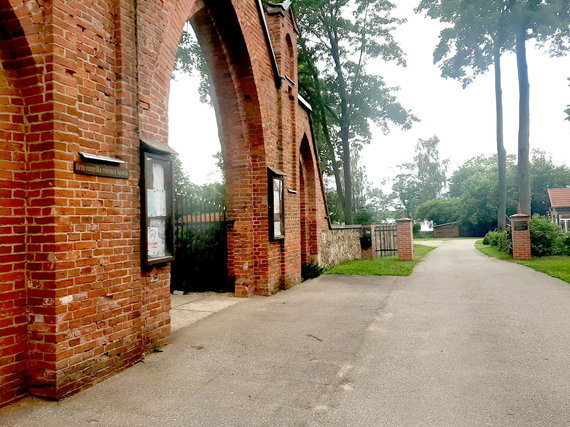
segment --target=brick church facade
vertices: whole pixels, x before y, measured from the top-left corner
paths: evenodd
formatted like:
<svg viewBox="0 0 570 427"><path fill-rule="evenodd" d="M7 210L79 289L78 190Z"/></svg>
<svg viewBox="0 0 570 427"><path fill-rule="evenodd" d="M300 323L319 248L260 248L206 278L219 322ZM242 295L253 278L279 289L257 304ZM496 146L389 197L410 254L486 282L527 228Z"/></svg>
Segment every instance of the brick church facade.
<svg viewBox="0 0 570 427"><path fill-rule="evenodd" d="M227 180L228 218L232 224L228 234L228 270L235 279L235 293L242 296L271 294L300 282L302 263L318 260L321 234L328 226L323 187L310 125L310 108L297 94L297 27L289 5L264 5L258 0L50 0L0 0L0 406L28 394L57 399L96 383L140 360L144 353L165 342L170 332L169 264L144 268L141 261L141 228L140 153L141 141L168 143L168 90L183 24L190 19L204 53L215 88L222 129ZM269 240L268 199L268 170L281 170L284 179L285 239ZM128 173L126 179L78 174L73 165L82 162L79 152L120 159Z"/></svg>

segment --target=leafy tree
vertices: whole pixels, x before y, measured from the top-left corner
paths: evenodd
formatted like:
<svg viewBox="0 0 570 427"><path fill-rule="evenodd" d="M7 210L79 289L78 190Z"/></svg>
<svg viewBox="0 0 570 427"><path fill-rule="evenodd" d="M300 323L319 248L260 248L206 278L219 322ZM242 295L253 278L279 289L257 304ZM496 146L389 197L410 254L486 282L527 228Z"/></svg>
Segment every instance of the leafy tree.
<svg viewBox="0 0 570 427"><path fill-rule="evenodd" d="M569 117L566 117L566 120L570 120L570 104L568 105L567 106L566 110L564 110L566 114ZM568 81L570 81L570 77L568 77Z"/></svg>
<svg viewBox="0 0 570 427"><path fill-rule="evenodd" d="M504 51L512 49L513 45L513 38L505 29L506 6L504 0L481 0L477 1L443 0L422 0L416 11L425 11L428 16L435 19L439 19L449 25L441 31L439 43L434 52L434 63L439 63L443 77L455 79L461 81L464 88L468 86L476 76L485 72L493 65L495 81L496 131L498 161L499 189L499 204L497 213L498 227L501 231L505 229L506 206L506 154L503 141L503 110L501 76L501 56Z"/></svg>
<svg viewBox="0 0 570 427"><path fill-rule="evenodd" d="M570 122L570 104L569 104L566 109L565 112L567 115L566 120L569 120ZM570 78L567 79L570 81Z"/></svg>
<svg viewBox="0 0 570 427"><path fill-rule="evenodd" d="M457 198L451 198L449 199L436 199L427 201L418 206L416 213L416 219L422 221L426 220L431 221L435 224L443 224L457 221L458 220L461 201Z"/></svg>
<svg viewBox="0 0 570 427"><path fill-rule="evenodd" d="M493 214L498 202L498 191L496 178L496 156L489 157L479 156L467 161L452 174L449 184L449 196L453 200L458 200L458 210L457 219L468 233L475 235L482 235L496 227L496 220ZM563 165L555 165L550 156L539 150L533 150L530 172L532 187L532 211L545 215L548 209L548 202L547 187L564 187L570 180L570 168ZM512 155L507 157L507 172L506 176L507 186L507 213L512 214L516 212L518 197L516 158Z"/></svg>
<svg viewBox="0 0 570 427"><path fill-rule="evenodd" d="M353 223L360 224L367 224L378 223L390 217L394 216L390 209L392 205L392 196L384 194L380 189L371 187L373 186L368 180L364 167L360 166L360 159L357 151L353 156L351 164L352 170L354 195L353 204ZM342 206L339 201L337 192L327 187L326 196L331 222L336 223L344 223L344 218Z"/></svg>
<svg viewBox="0 0 570 427"><path fill-rule="evenodd" d="M504 170L503 166L504 152L502 145L502 107L500 83L500 56L503 51L514 48L517 58L519 89L518 186L522 212L530 213L531 205L531 196L529 168L529 91L528 70L526 56L526 41L533 38L552 55L559 56L567 52L570 41L570 2L566 0L421 0L418 9L426 11L429 16L440 19L451 26L442 30L440 42L434 56L436 62L442 61L442 75L461 80L465 86L479 73L486 71L492 61L495 65L495 78L497 117L497 143L499 158L499 171L501 186L504 181ZM502 218L503 200L501 190L499 218Z"/></svg>
<svg viewBox="0 0 570 427"><path fill-rule="evenodd" d="M532 151L530 168L531 186L531 206L532 212L541 215L546 215L549 207L549 200L547 192L547 188L563 188L570 184L570 168L564 165L555 165L551 156L546 154L544 151L536 149Z"/></svg>
<svg viewBox="0 0 570 427"><path fill-rule="evenodd" d="M465 233L471 235L482 236L489 230L495 229L497 225L496 213L498 204L498 183L496 178L498 166L497 155L489 157L480 156L470 159L453 172L449 181L449 196L460 200L457 220L462 226ZM514 156L507 156L506 163L506 213L516 213L516 199L517 195L515 182L516 170Z"/></svg>
<svg viewBox="0 0 570 427"><path fill-rule="evenodd" d="M184 27L176 54L175 58L174 71L183 73L190 76L198 76L200 80L199 89L200 99L202 103L212 104L212 94L213 86L210 77L208 67L195 34L191 27L190 21L187 21Z"/></svg>
<svg viewBox="0 0 570 427"><path fill-rule="evenodd" d="M351 165L352 153L371 140L370 121L374 122L388 133L390 123L408 129L416 118L401 106L394 96L395 88L387 86L382 77L368 72L367 65L370 59L379 58L405 65L402 51L391 35L394 26L404 22L390 15L395 5L386 0L300 0L296 3L301 30L299 62L300 82L306 85L302 91L315 108L319 130L316 135L322 136L321 150L334 175L338 199L342 202L345 223L353 223L353 179Z"/></svg>
<svg viewBox="0 0 570 427"><path fill-rule="evenodd" d="M218 102L215 94L215 90L208 67L195 33L192 28L190 19L188 20L183 29L175 59L173 78L174 80L176 72L180 72L190 76L198 76L200 80L198 91L201 103L210 105L214 110L221 149L220 155L223 163L223 159L225 148L223 141L223 137L221 116ZM222 176L226 173L222 168Z"/></svg>
<svg viewBox="0 0 570 427"><path fill-rule="evenodd" d="M191 181L187 174L184 170L183 166L178 154L177 153L173 155L173 180L174 192L175 198L179 198L188 192L192 185Z"/></svg>
<svg viewBox="0 0 570 427"><path fill-rule="evenodd" d="M446 183L446 175L449 159L441 160L439 156L439 152L437 147L440 141L435 135L431 138L426 140L419 139L416 145L414 157L412 163L406 163L399 165L400 171L396 178L392 188L396 199L398 199L408 214L414 219L416 212L416 208L421 204L426 201L435 199L441 195Z"/></svg>

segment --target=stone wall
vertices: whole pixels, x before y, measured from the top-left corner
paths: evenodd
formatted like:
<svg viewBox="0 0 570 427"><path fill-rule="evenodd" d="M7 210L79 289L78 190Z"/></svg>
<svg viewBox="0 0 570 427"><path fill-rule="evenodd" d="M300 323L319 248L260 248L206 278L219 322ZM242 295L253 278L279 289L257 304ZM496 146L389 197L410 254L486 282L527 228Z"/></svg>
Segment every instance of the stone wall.
<svg viewBox="0 0 570 427"><path fill-rule="evenodd" d="M361 249L360 238L362 235L362 226L358 225L350 226L333 226L332 229L322 232L321 250L318 262L321 267L330 267L345 261L361 258Z"/></svg>

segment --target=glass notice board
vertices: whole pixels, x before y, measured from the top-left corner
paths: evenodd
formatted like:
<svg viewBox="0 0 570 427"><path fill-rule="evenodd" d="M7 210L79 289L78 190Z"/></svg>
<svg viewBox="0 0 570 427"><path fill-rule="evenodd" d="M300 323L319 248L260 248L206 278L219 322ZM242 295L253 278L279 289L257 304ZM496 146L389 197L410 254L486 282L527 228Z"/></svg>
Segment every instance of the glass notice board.
<svg viewBox="0 0 570 427"><path fill-rule="evenodd" d="M150 265L168 262L174 260L173 207L173 186L171 157L166 155L144 152L142 153L143 173L142 186L141 190L143 210L142 215L143 237L142 241L143 245L142 252L144 264Z"/></svg>
<svg viewBox="0 0 570 427"><path fill-rule="evenodd" d="M269 236L270 240L279 240L284 239L285 235L284 206L284 178L285 174L278 169L268 168L268 178L269 186L268 190L269 202Z"/></svg>

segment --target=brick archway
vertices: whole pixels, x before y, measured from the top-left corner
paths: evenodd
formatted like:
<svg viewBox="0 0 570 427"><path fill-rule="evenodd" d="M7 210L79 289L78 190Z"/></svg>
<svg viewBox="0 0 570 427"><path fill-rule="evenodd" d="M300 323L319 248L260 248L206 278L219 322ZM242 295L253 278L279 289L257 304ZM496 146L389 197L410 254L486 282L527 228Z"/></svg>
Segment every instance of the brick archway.
<svg viewBox="0 0 570 427"><path fill-rule="evenodd" d="M23 20L37 21L42 14L37 5L18 4L13 7L5 1L0 1L0 252L0 406L20 397L27 392L27 380L37 367L36 361L27 357L38 346L34 326L29 325L31 308L38 302L38 287L51 272L40 252L46 249L43 235L51 226L52 218L49 214L39 218L43 207L51 195L42 188L41 180L48 179L49 170L53 168L52 158L45 154L54 127L47 124L44 91L42 87L43 64L34 53L44 53L37 26L23 26Z"/></svg>
<svg viewBox="0 0 570 427"><path fill-rule="evenodd" d="M306 135L303 135L300 148L300 193L301 207L300 211L301 219L301 263L316 263L318 256L318 234L317 205L313 203L316 197L318 190L316 177L317 171L313 162L309 141Z"/></svg>
<svg viewBox="0 0 570 427"><path fill-rule="evenodd" d="M3 244L0 259L0 356L0 368L8 372L2 379L0 390L0 402L13 399L23 394L25 389L24 381L27 369L25 358L27 341L26 288L25 266L26 260L25 207L26 185L24 174L26 169L24 112L24 102L20 91L16 86L17 74L9 68L10 61L4 39L0 44L0 132L0 140L3 148L7 149L0 158L0 195L1 199L0 240Z"/></svg>
<svg viewBox="0 0 570 427"><path fill-rule="evenodd" d="M319 251L320 231L328 229L321 179L310 127L310 107L298 98L295 18L287 5L263 5L259 0L173 0L105 1L55 0L43 3L32 0L0 0L0 106L2 179L2 191L0 321L0 406L28 392L55 400L93 384L137 362L145 352L166 342L170 329L169 265L144 270L141 264L140 177L140 140L168 141L168 93L174 58L184 22L190 17L207 60L214 82L222 123L227 168L230 229L230 272L236 277L236 295L270 294L299 282L302 253L312 258ZM284 171L285 240L269 240L268 195L268 168ZM74 173L74 163L80 161L79 152L121 159L129 174L127 180ZM308 231L301 221L310 216Z"/></svg>

